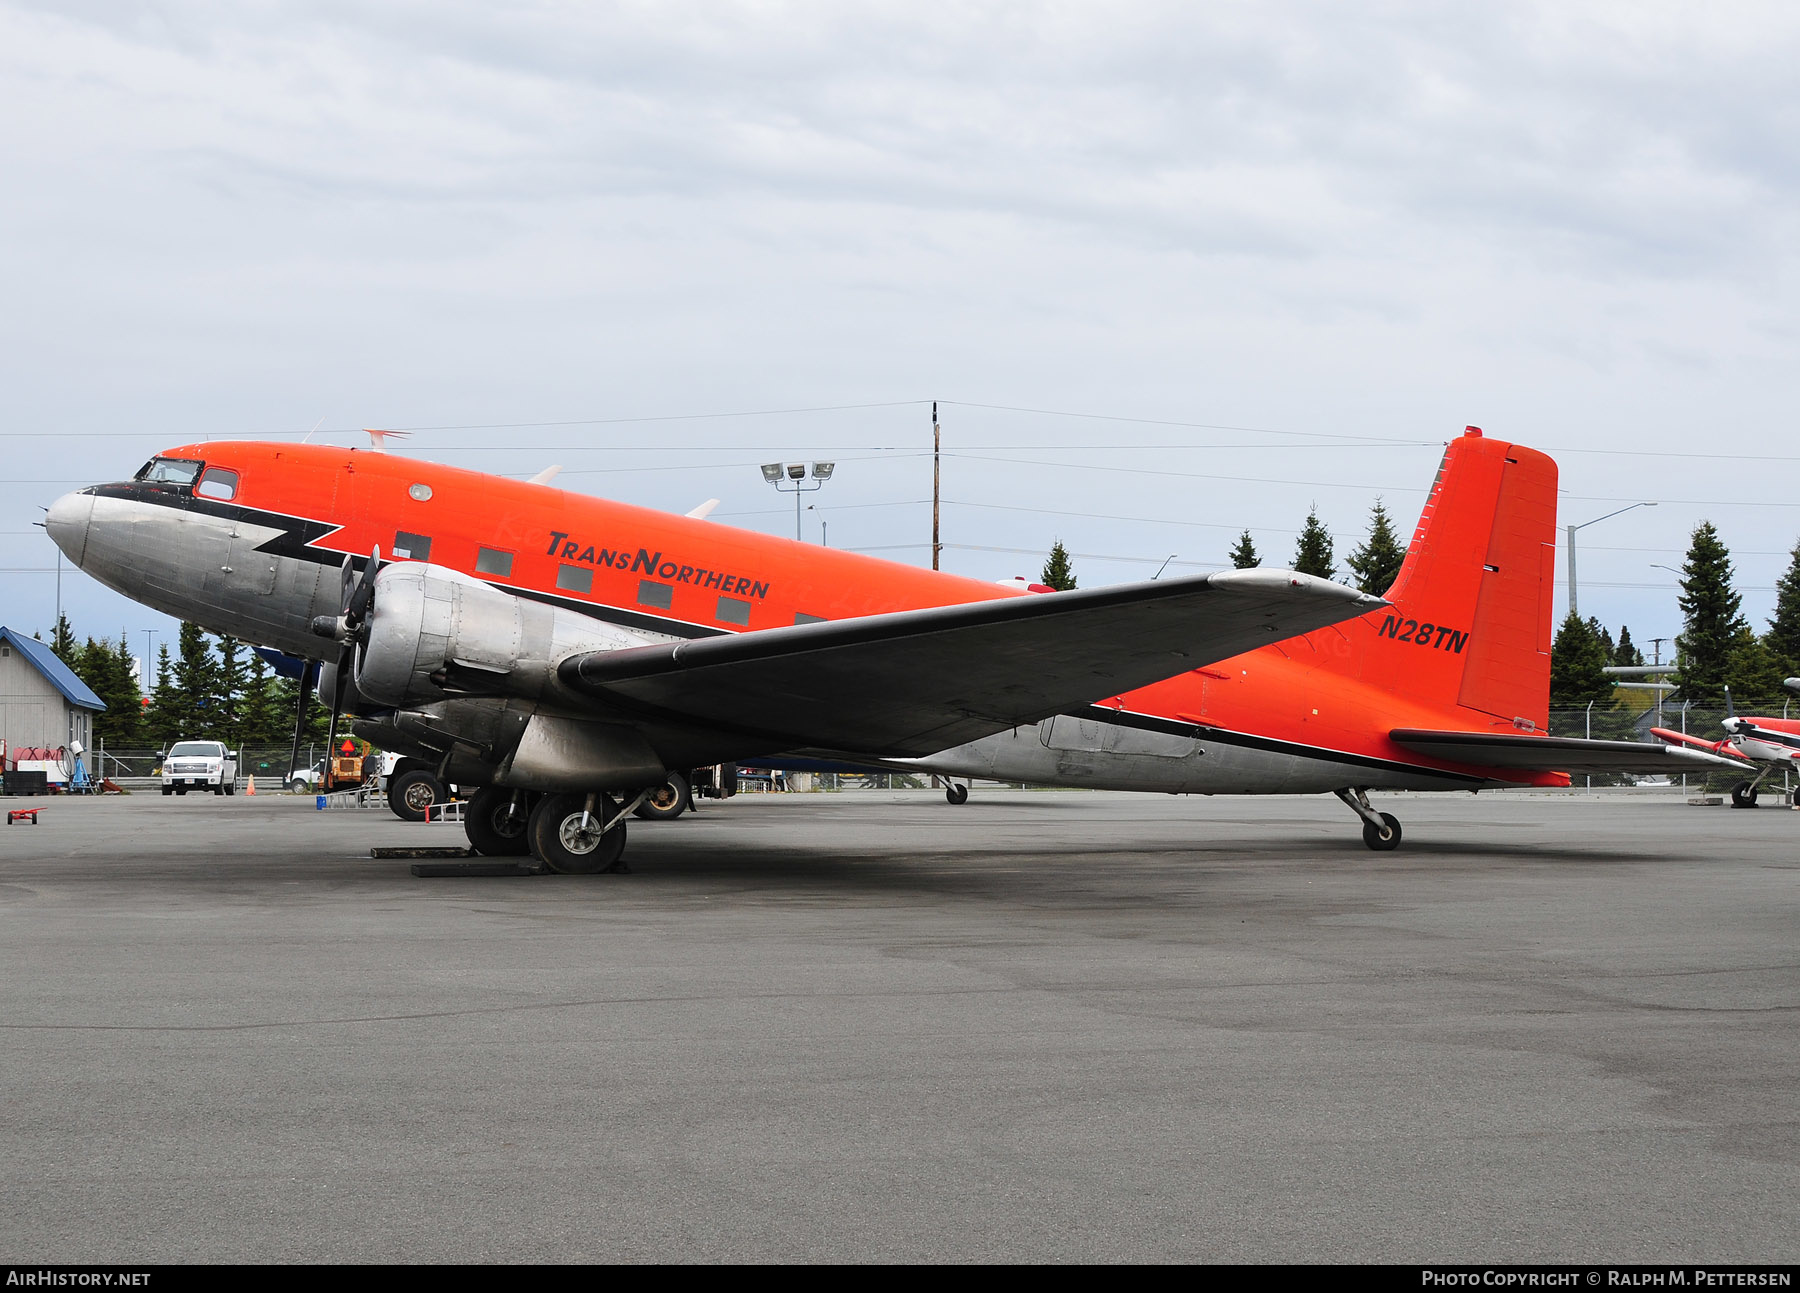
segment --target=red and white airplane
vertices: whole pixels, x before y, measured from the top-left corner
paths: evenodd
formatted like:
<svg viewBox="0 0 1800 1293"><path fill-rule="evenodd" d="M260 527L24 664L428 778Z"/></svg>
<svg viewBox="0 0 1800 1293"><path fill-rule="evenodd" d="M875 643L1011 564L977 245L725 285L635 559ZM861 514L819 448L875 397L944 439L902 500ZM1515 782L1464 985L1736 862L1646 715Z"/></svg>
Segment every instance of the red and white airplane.
<svg viewBox="0 0 1800 1293"><path fill-rule="evenodd" d="M464 818L471 843L484 854L533 854L558 872L603 871L620 859L627 813L676 769L790 753L896 762L970 776L1201 793L1334 792L1361 817L1370 848L1398 846L1399 822L1369 805L1369 788L1457 789L1566 784L1568 770L1661 770L1722 762L1717 755L1662 746L1545 736L1556 471L1547 456L1471 432L1448 448L1400 577L1386 601L1291 571L1256 569L1043 595L414 459L317 445L227 441L170 448L127 480L66 495L49 508L47 530L73 562L113 589L210 630L323 664L320 693L354 709L358 734L434 765L443 781L479 787Z"/></svg>
<svg viewBox="0 0 1800 1293"><path fill-rule="evenodd" d="M1735 715L1728 687L1725 692L1728 715L1721 723L1728 735L1720 741L1708 741L1680 732L1662 728L1651 728L1652 733L1664 741L1734 759L1736 765L1754 773L1751 778L1737 783L1731 788L1732 805L1737 808L1755 808L1761 783L1777 770L1788 769L1800 770L1800 719ZM1800 678L1784 679L1784 686L1800 691ZM1800 789L1795 790L1792 806L1800 807Z"/></svg>

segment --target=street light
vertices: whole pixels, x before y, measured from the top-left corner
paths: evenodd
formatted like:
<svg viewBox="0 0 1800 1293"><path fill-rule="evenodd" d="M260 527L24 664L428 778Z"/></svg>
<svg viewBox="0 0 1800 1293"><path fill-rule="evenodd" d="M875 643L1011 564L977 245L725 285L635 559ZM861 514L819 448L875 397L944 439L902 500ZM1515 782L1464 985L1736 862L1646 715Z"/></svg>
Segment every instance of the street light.
<svg viewBox="0 0 1800 1293"><path fill-rule="evenodd" d="M833 474L835 463L827 461L812 463L811 480L807 480L807 465L803 463L779 463L763 464L760 468L765 481L781 491L795 494L796 540L801 540L801 512L800 493L818 491Z"/></svg>
<svg viewBox="0 0 1800 1293"><path fill-rule="evenodd" d="M1587 522L1566 526L1566 541L1568 557L1570 600L1570 615L1578 617L1576 552L1575 534L1577 530L1595 524L1639 507L1656 506L1656 502L1637 502Z"/></svg>

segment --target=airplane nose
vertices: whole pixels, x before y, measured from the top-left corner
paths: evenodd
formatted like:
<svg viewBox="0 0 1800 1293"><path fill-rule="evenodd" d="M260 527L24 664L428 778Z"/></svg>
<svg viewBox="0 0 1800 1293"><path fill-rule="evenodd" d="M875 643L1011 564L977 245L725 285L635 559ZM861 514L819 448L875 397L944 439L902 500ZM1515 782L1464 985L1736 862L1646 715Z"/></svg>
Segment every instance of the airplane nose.
<svg viewBox="0 0 1800 1293"><path fill-rule="evenodd" d="M90 493L71 493L60 498L49 508L45 523L47 531L54 542L78 567L82 564L88 537L94 500Z"/></svg>

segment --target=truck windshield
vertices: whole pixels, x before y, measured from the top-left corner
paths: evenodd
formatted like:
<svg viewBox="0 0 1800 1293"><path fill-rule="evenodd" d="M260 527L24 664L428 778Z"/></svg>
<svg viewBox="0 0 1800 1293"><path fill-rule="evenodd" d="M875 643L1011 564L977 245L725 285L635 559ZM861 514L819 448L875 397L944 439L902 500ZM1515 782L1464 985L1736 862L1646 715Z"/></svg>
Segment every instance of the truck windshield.
<svg viewBox="0 0 1800 1293"><path fill-rule="evenodd" d="M186 742L176 744L169 752L169 757L221 757L222 747L214 743L206 742Z"/></svg>
<svg viewBox="0 0 1800 1293"><path fill-rule="evenodd" d="M203 467L203 462L168 458L154 458L140 470L135 479L140 481L191 486Z"/></svg>

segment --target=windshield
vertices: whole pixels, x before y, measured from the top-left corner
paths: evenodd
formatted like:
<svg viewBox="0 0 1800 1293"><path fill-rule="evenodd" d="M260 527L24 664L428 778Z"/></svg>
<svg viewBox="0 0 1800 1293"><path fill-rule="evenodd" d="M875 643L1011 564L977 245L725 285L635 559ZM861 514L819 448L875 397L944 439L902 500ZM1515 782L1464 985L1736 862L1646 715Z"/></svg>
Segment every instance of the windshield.
<svg viewBox="0 0 1800 1293"><path fill-rule="evenodd" d="M145 465L134 479L141 481L176 484L185 486L192 485L203 466L202 462L167 458L155 458Z"/></svg>
<svg viewBox="0 0 1800 1293"><path fill-rule="evenodd" d="M223 748L215 743L205 742L183 742L175 745L169 752L169 757L220 757Z"/></svg>

